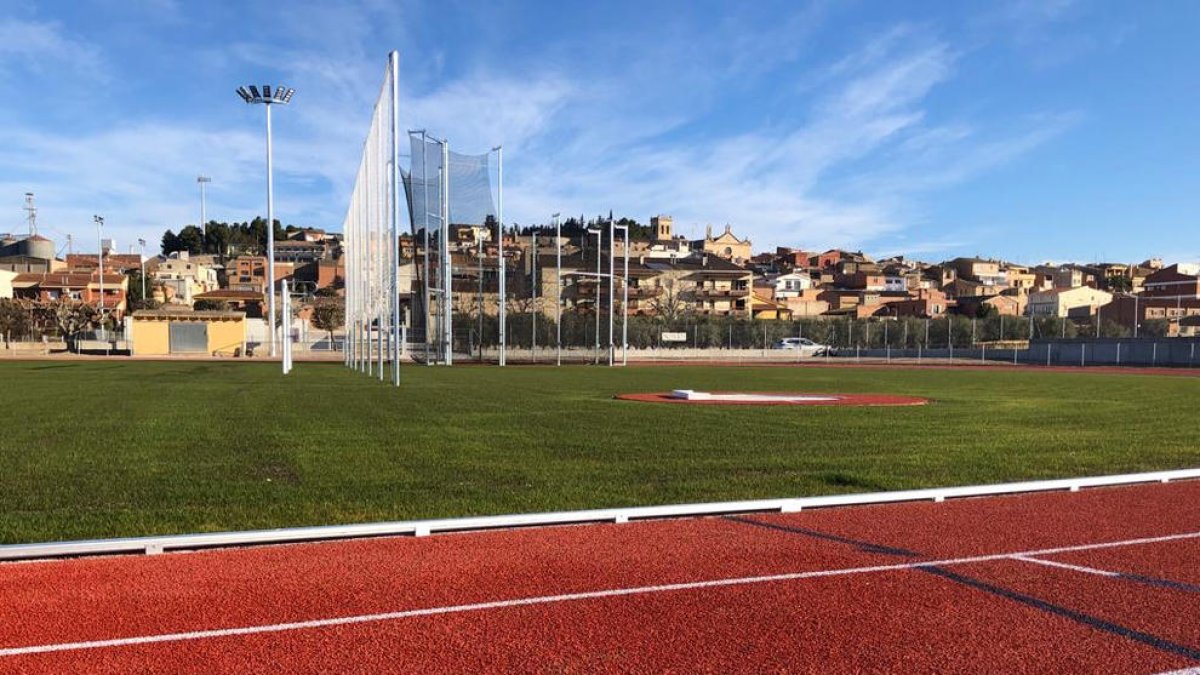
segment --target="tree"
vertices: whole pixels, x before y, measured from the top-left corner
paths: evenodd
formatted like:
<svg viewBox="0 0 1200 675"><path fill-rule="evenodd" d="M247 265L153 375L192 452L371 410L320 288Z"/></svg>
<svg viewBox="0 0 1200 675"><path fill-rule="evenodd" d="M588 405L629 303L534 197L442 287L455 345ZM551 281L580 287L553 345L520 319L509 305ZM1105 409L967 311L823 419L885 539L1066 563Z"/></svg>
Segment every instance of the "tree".
<svg viewBox="0 0 1200 675"><path fill-rule="evenodd" d="M661 286L662 290L650 302L651 308L655 314L668 324L672 324L682 317L688 307L682 296L682 292L677 282L673 279L667 279Z"/></svg>
<svg viewBox="0 0 1200 675"><path fill-rule="evenodd" d="M12 340L24 338L31 332L32 322L28 310L18 301L10 299L0 299L0 336L6 343Z"/></svg>
<svg viewBox="0 0 1200 675"><path fill-rule="evenodd" d="M1110 290L1117 293L1128 293L1132 291L1132 280L1128 277L1117 275L1107 277L1107 285Z"/></svg>
<svg viewBox="0 0 1200 675"><path fill-rule="evenodd" d="M326 331L329 335L331 345L334 339L334 331L343 326L345 318L344 299L335 297L331 298L326 297L318 300L312 307L311 322L316 329Z"/></svg>
<svg viewBox="0 0 1200 675"><path fill-rule="evenodd" d="M203 252L205 248L205 238L202 230L194 225L188 225L181 230L178 237L181 246L181 250L185 250L191 254L199 254Z"/></svg>
<svg viewBox="0 0 1200 675"><path fill-rule="evenodd" d="M186 249L178 236L171 230L169 229L164 232L161 242L161 250L163 255L167 256L171 254Z"/></svg>
<svg viewBox="0 0 1200 675"><path fill-rule="evenodd" d="M225 301L213 299L202 299L194 301L194 310L199 311L223 311L227 309L228 305Z"/></svg>
<svg viewBox="0 0 1200 675"><path fill-rule="evenodd" d="M48 309L55 326L67 345L69 351L75 351L79 332L96 327L100 322L100 315L96 308L84 303L66 298L62 298L49 304Z"/></svg>

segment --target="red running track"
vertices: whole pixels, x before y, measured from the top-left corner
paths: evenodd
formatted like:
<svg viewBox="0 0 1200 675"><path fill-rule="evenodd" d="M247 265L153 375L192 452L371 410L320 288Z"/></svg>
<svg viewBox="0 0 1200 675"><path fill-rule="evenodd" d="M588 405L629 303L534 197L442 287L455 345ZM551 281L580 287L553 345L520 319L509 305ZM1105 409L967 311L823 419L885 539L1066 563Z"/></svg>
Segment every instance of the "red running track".
<svg viewBox="0 0 1200 675"><path fill-rule="evenodd" d="M1200 481L1018 496L816 510L794 513L545 528L208 551L147 556L0 564L0 672L181 672L746 671L895 672L899 671L1162 672L1200 664Z"/></svg>

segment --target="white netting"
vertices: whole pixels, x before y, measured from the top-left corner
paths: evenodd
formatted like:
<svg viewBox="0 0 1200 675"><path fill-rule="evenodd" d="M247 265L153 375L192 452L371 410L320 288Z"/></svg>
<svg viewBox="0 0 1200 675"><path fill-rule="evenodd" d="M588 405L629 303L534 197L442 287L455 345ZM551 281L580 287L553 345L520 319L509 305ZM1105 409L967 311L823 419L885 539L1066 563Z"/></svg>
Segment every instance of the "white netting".
<svg viewBox="0 0 1200 675"><path fill-rule="evenodd" d="M398 96L398 56L393 52L390 56L387 70L375 107L343 227L346 294L347 365L384 379L385 364L390 363L394 383L399 381L400 332L398 270L398 162L399 151L397 106Z"/></svg>

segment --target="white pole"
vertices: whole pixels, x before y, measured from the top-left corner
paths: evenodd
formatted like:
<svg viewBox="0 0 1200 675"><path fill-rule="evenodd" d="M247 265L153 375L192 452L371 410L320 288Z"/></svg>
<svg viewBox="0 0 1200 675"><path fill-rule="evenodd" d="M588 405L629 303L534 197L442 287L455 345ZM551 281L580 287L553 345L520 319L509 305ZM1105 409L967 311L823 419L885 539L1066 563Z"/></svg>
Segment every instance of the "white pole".
<svg viewBox="0 0 1200 675"><path fill-rule="evenodd" d="M449 207L450 191L449 187L450 181L448 140L442 139L442 146L442 219L441 250L443 269L442 281L443 293L443 323L442 336L445 365L452 365L452 314L453 308L452 277L451 260L449 248L449 234L450 218Z"/></svg>
<svg viewBox="0 0 1200 675"><path fill-rule="evenodd" d="M141 281L141 294L144 303L146 299L145 270L145 239L139 239L140 251Z"/></svg>
<svg viewBox="0 0 1200 675"><path fill-rule="evenodd" d="M615 222L610 215L609 224L610 245L609 266L609 314L608 337L608 356L610 368L614 365L615 348L614 341L615 295L614 280L615 236Z"/></svg>
<svg viewBox="0 0 1200 675"><path fill-rule="evenodd" d="M559 219L559 214L554 214L556 237L556 349L556 365L561 366L562 346L561 342L562 338L561 324L562 286L561 280L562 276L561 263L562 258L561 227Z"/></svg>
<svg viewBox="0 0 1200 675"><path fill-rule="evenodd" d="M506 289L506 268L504 252L504 223L503 200L503 145L492 148L497 154L498 169L497 214L499 281L499 366L506 366L507 333L506 328L507 312Z"/></svg>
<svg viewBox="0 0 1200 675"><path fill-rule="evenodd" d="M289 362L288 358L289 354L289 340L284 339L282 346L281 371L285 376L289 371ZM282 306L281 308L285 315L288 313L288 304L287 279L282 280Z"/></svg>
<svg viewBox="0 0 1200 675"><path fill-rule="evenodd" d="M389 54L391 73L392 96L391 123L391 165L389 175L389 194L391 199L390 220L390 253L388 257L390 261L389 275L391 280L390 292L392 315L392 342L393 386L400 386L400 367L401 341L399 287L399 224L400 216L399 183L400 179L398 165L399 157L398 114L399 92L398 78L399 58L398 52L394 51Z"/></svg>
<svg viewBox="0 0 1200 675"><path fill-rule="evenodd" d="M595 352L595 364L599 365L600 333L600 309L599 304L600 300L601 280L601 262L602 230L598 228L594 231L597 237L596 250L596 282L594 290L595 332L595 342L594 346Z"/></svg>
<svg viewBox="0 0 1200 675"><path fill-rule="evenodd" d="M266 112L266 146L267 168L267 226L268 308L269 354L272 357L276 356L276 321L274 251L274 238L273 225L274 221L273 200L272 132L271 115L271 103L264 105Z"/></svg>
<svg viewBox="0 0 1200 675"><path fill-rule="evenodd" d="M531 359L536 363L536 320L538 312L537 301L537 261L538 257L537 240L537 234L535 230L532 234L531 246L532 250L531 267L531 306L533 310L531 318Z"/></svg>
<svg viewBox="0 0 1200 675"><path fill-rule="evenodd" d="M622 365L626 366L628 362L628 330L628 310L629 254L630 239L629 238L629 228L627 224L624 229L624 233L623 288L623 295L622 310L623 314L622 331Z"/></svg>
<svg viewBox="0 0 1200 675"><path fill-rule="evenodd" d="M93 218L97 225L98 249L98 270L99 292L99 314L101 331L104 329L104 314L105 300L104 296L103 261L103 251L102 228L105 220L97 215Z"/></svg>

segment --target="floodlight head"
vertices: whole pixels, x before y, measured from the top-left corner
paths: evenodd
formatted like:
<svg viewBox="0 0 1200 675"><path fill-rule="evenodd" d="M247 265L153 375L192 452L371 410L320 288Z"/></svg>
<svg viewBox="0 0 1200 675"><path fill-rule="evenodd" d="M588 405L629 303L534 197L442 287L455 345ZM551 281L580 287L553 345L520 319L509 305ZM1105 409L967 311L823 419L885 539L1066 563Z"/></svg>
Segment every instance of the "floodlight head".
<svg viewBox="0 0 1200 675"><path fill-rule="evenodd" d="M246 103L257 103L269 105L274 104L289 104L295 90L285 86L264 84L260 87L255 85L248 85L238 88L238 93Z"/></svg>
<svg viewBox="0 0 1200 675"><path fill-rule="evenodd" d="M101 226L103 226L104 222L104 218L98 215L94 215L93 218L94 222Z"/></svg>
<svg viewBox="0 0 1200 675"><path fill-rule="evenodd" d="M205 176L198 176L196 180L197 180L198 183L211 183L212 181L213 180L209 177Z"/></svg>

